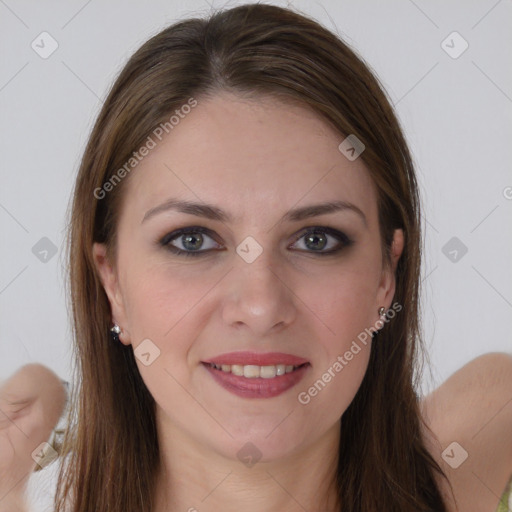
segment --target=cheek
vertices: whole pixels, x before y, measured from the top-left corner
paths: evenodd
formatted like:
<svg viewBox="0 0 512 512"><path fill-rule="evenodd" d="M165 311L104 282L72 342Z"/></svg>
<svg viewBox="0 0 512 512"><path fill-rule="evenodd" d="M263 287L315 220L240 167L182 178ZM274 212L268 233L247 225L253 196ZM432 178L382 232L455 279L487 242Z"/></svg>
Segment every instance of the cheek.
<svg viewBox="0 0 512 512"><path fill-rule="evenodd" d="M307 304L322 322L316 322L316 337L323 353L312 373L311 378L300 387L299 403L321 415L325 415L330 421L334 421L341 416L356 395L367 369L371 347L371 328L379 316L374 310L377 275L369 269L360 268L356 270L345 271L341 270L330 274L328 279L318 280L303 289L300 293L307 298ZM329 403L333 407L325 407Z"/></svg>
<svg viewBox="0 0 512 512"><path fill-rule="evenodd" d="M371 267L363 268L352 267L348 269L333 269L323 275L313 279L308 279L297 289L296 293L308 307L318 320L322 320L316 324L324 327L325 340L331 345L338 349L343 348L343 344L356 337L361 332L373 325L378 318L375 302L377 283L377 275Z"/></svg>
<svg viewBox="0 0 512 512"><path fill-rule="evenodd" d="M184 383L189 382L190 373L198 362L195 348L197 339L206 328L215 310L215 303L210 301L216 285L223 275L208 270L198 271L167 264L152 264L147 259L145 266L126 274L127 285L124 291L127 298L126 309L131 341L140 373L149 385L160 386L163 382L175 384L168 374L176 378L178 382ZM159 356L147 368L137 357L143 346L138 349L140 342L150 339L149 347Z"/></svg>
<svg viewBox="0 0 512 512"><path fill-rule="evenodd" d="M208 276L202 275L195 278L180 271L162 267L149 267L137 276L133 272L126 288L127 306L126 310L131 332L136 344L138 338L152 336L160 340L171 337L173 330L181 329L186 323L185 317L197 307L201 298L214 283Z"/></svg>
<svg viewBox="0 0 512 512"><path fill-rule="evenodd" d="M190 397L183 389L190 386L191 359L189 355L202 326L198 316L201 307L198 302L204 294L208 280L192 279L185 279L182 273L160 267L150 266L136 277L132 272L125 291L129 299L127 306L127 320L129 324L131 341L139 371L146 385L157 402L163 404L171 402L177 409L184 410ZM144 353L150 353L144 362Z"/></svg>
<svg viewBox="0 0 512 512"><path fill-rule="evenodd" d="M314 367L310 377L300 387L297 392L298 407L304 411L305 418L314 418L315 425L332 425L340 419L353 401L361 385L367 370L371 349L371 338L365 343L355 340L338 338L337 343L328 347L328 355Z"/></svg>

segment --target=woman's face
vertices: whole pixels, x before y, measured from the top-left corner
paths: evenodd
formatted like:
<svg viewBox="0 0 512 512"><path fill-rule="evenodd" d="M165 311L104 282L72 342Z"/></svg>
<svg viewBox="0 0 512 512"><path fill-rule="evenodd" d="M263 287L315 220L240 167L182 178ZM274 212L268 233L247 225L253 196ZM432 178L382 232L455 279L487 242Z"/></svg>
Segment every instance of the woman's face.
<svg viewBox="0 0 512 512"><path fill-rule="evenodd" d="M379 306L391 307L394 290L394 272L382 268L376 190L361 158L350 161L338 148L343 139L311 111L270 99L247 101L225 94L199 101L159 142L129 175L118 227L117 259L110 267L102 245L94 245L94 256L112 307L113 319L122 327L121 343L133 345L140 374L157 403L160 426L234 460L249 440L266 460L283 457L313 444L328 432L339 427L338 421L356 394L367 368L372 341L365 330L376 325ZM309 210L313 205L343 202L343 207L319 214ZM402 251L402 232L395 232L393 267ZM184 201L199 204L183 213L170 202ZM221 368L211 368L206 362L216 362ZM288 368L308 363L290 372ZM306 234L314 226L316 233Z"/></svg>

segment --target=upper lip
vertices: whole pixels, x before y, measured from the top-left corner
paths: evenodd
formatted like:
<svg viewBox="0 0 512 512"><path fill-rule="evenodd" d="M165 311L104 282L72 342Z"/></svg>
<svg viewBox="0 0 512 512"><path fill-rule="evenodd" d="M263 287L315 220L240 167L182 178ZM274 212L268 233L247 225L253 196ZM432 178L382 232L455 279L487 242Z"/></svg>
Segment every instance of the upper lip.
<svg viewBox="0 0 512 512"><path fill-rule="evenodd" d="M222 354L203 361L205 363L209 363L219 365L254 365L261 366L282 364L298 366L309 362L306 359L296 356L290 354L274 352L260 353L244 351L237 352L234 352Z"/></svg>

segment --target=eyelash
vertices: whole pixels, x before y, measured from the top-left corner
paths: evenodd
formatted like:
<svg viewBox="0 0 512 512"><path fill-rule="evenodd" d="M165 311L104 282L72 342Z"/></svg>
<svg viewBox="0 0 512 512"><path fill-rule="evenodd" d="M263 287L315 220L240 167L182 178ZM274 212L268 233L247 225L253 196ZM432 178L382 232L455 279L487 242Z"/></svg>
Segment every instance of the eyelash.
<svg viewBox="0 0 512 512"><path fill-rule="evenodd" d="M216 249L192 251L185 251L170 244L170 243L181 236L192 233L200 233L208 236L214 239L210 230L199 226L193 226L180 229L167 234L159 241L160 245L178 256L195 257L202 256ZM307 235L322 233L337 238L341 246L335 249L331 249L327 251L319 252L304 250L300 250L300 252L306 252L321 256L331 255L337 253L353 244L353 241L344 233L332 228L316 226L306 228L295 240L295 243Z"/></svg>

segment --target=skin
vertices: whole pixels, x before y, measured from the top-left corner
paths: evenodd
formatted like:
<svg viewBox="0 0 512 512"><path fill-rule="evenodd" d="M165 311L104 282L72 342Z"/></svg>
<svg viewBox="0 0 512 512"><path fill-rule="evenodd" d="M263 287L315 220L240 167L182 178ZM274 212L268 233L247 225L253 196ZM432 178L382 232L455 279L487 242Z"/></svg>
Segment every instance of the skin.
<svg viewBox="0 0 512 512"><path fill-rule="evenodd" d="M52 371L43 365L34 363L23 366L7 380L0 385L0 512L26 512L28 508L24 497L29 476L37 465L31 454L40 444L49 440L51 433L62 413L65 405L66 391L59 377Z"/></svg>
<svg viewBox="0 0 512 512"><path fill-rule="evenodd" d="M161 353L148 367L136 359L142 377L155 399L163 468L157 486L158 511L198 509L202 511L229 510L261 511L334 510L337 505L333 490L325 484L334 474L341 416L356 394L366 370L371 342L366 345L307 406L299 403L296 395L310 386L349 349L358 334L379 321L378 307L391 308L395 286L394 271L403 247L403 232L396 230L391 267L382 267L375 187L362 160L349 161L337 148L343 139L311 111L272 100L248 101L224 94L202 101L137 167L128 181L119 223L116 261L109 262L104 245L96 244L92 252L111 305L114 320L122 327L121 342L135 348L148 337ZM302 356L312 364L302 383L272 399L239 398L219 386L200 362L220 354L237 350L276 351ZM175 255L156 241L180 227L198 225L212 230L212 239L205 237L203 249L224 248L196 258ZM174 211L165 211L142 222L147 211L172 197L214 204L234 216L232 223L206 219ZM331 226L355 241L335 255L320 256L299 237L306 226ZM294 207L342 199L356 205L366 216L366 223L356 214L347 210L297 222L279 222L281 216ZM255 238L264 251L253 263L248 263L235 252L238 245L248 236ZM236 453L249 441L263 454L260 461L250 468L241 463ZM330 244L324 251L337 246L337 239L329 236ZM183 237L173 241L182 250Z"/></svg>
<svg viewBox="0 0 512 512"><path fill-rule="evenodd" d="M507 483L512 476L512 355L500 353L489 353L472 360L454 374L422 401L422 414L436 437L426 434L426 441L431 453L446 474L453 488L453 496L445 480L439 479L439 485L449 505L449 511L480 512L494 512ZM453 442L457 442L468 454L468 458L457 468L451 467L440 455Z"/></svg>

